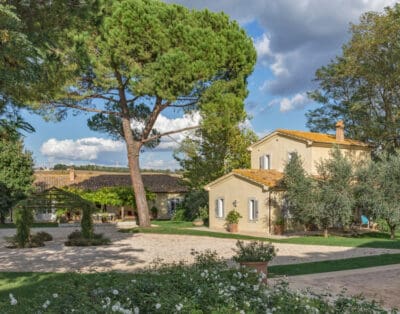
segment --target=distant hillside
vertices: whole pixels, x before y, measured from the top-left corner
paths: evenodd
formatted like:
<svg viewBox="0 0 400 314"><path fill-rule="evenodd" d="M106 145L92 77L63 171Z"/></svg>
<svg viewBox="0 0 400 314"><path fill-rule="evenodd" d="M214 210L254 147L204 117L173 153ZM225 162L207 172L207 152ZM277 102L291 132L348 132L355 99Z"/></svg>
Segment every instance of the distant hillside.
<svg viewBox="0 0 400 314"><path fill-rule="evenodd" d="M53 166L53 170L66 170L70 168L74 168L76 170L99 171L104 172L113 172L128 173L130 168L126 167L114 167L95 165L73 165L57 164ZM181 171L173 171L169 169L162 170L158 169L141 169L142 172L159 173L178 173Z"/></svg>

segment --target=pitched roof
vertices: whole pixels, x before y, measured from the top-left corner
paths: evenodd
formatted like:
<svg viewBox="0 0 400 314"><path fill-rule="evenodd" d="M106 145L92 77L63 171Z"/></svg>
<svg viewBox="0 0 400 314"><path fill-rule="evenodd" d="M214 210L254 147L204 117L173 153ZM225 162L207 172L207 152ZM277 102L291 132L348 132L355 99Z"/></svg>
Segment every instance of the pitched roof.
<svg viewBox="0 0 400 314"><path fill-rule="evenodd" d="M207 191L212 186L221 182L226 178L233 176L237 177L240 179L245 179L251 182L255 183L264 187L265 186L272 188L279 186L280 181L283 177L283 173L275 170L251 169L234 169L233 171L225 175L206 185L205 188Z"/></svg>
<svg viewBox="0 0 400 314"><path fill-rule="evenodd" d="M235 169L234 168L233 173L246 178L254 182L270 187L274 187L278 186L280 182L283 177L283 173L275 170L253 169Z"/></svg>
<svg viewBox="0 0 400 314"><path fill-rule="evenodd" d="M36 171L34 184L38 187L39 190L44 190L53 187L59 188L69 186L73 186L89 190L96 190L104 187L125 186L131 186L130 174L113 173L90 171L85 171L75 170L75 177L73 181L71 181L69 171ZM182 178L176 175L168 174L144 173L142 176L145 188L154 193L183 193L188 191L187 187L183 184Z"/></svg>
<svg viewBox="0 0 400 314"><path fill-rule="evenodd" d="M342 141L337 140L335 135L320 133L319 133L300 131L281 129L279 129L275 130L279 133L293 137L319 143L337 144L342 145L348 145L361 146L368 147L368 144L365 143L357 140L349 139L345 139Z"/></svg>
<svg viewBox="0 0 400 314"><path fill-rule="evenodd" d="M250 146L249 149L263 142L269 138L273 135L278 134L286 136L291 138L300 140L305 141L311 141L312 143L335 144L340 145L351 146L355 146L368 148L369 146L368 144L357 140L349 139L345 138L342 142L337 140L335 135L320 133L301 131L282 129L278 129L273 132L267 135L255 143Z"/></svg>

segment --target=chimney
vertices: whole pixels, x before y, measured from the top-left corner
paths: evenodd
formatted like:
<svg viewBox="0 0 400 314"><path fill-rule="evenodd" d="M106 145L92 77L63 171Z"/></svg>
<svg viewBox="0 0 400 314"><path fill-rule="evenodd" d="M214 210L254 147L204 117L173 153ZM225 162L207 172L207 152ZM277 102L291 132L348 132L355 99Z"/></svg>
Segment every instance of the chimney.
<svg viewBox="0 0 400 314"><path fill-rule="evenodd" d="M74 182L75 180L75 171L73 167L69 168L69 174L70 182Z"/></svg>
<svg viewBox="0 0 400 314"><path fill-rule="evenodd" d="M341 120L336 123L336 140L339 141L344 141L344 122Z"/></svg>

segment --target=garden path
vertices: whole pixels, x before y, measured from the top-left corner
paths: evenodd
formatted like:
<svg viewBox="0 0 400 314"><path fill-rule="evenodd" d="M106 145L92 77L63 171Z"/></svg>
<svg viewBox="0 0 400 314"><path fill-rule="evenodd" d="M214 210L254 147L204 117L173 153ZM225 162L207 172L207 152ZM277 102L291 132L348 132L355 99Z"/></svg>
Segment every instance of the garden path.
<svg viewBox="0 0 400 314"><path fill-rule="evenodd" d="M396 307L400 309L400 265L389 265L391 266L374 267L362 269L350 270L316 274L309 275L293 276L287 278L292 289L297 289L302 290L312 286L312 291L319 293L339 294L344 289L346 289L346 295L359 295L361 292L367 299L374 299L383 303L384 306L388 308Z"/></svg>
<svg viewBox="0 0 400 314"><path fill-rule="evenodd" d="M206 237L179 235L144 234L140 233L136 234L118 233L114 226L98 225L96 231L104 233L113 240L113 244L109 246L89 247L67 247L62 244L74 228L38 228L33 231L42 230L51 233L55 240L47 242L45 247L29 249L9 249L5 248L4 236L9 236L15 233L15 229L0 229L0 271L17 271L50 272L80 271L84 272L97 271L132 271L148 267L156 259L162 259L168 263L183 260L190 262L194 260L190 253L192 249L203 251L208 249L217 251L220 256L230 259L233 253L232 249L237 241L233 239L221 239ZM365 248L355 248L331 246L301 245L279 243L275 244L278 249L278 256L269 264L273 265L292 264L325 260L331 260L363 256L376 255L388 253L400 253L400 250Z"/></svg>

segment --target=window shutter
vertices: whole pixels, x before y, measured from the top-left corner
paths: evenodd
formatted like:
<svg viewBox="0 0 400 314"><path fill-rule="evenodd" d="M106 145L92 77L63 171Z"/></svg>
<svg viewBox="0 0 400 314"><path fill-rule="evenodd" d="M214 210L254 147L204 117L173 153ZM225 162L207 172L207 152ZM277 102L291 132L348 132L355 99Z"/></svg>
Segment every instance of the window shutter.
<svg viewBox="0 0 400 314"><path fill-rule="evenodd" d="M221 215L220 216L221 218L224 217L224 199L221 199Z"/></svg>
<svg viewBox="0 0 400 314"><path fill-rule="evenodd" d="M216 199L215 202L215 216L218 217L219 217L218 214L219 214L218 211L218 199Z"/></svg>
<svg viewBox="0 0 400 314"><path fill-rule="evenodd" d="M254 200L254 219L255 219L257 220L259 216L258 203L258 201L256 200Z"/></svg>
<svg viewBox="0 0 400 314"><path fill-rule="evenodd" d="M266 169L271 169L270 164L270 155L266 155L265 157L266 161Z"/></svg>
<svg viewBox="0 0 400 314"><path fill-rule="evenodd" d="M264 158L264 156L261 156L259 159L260 165L260 169L265 169Z"/></svg>

